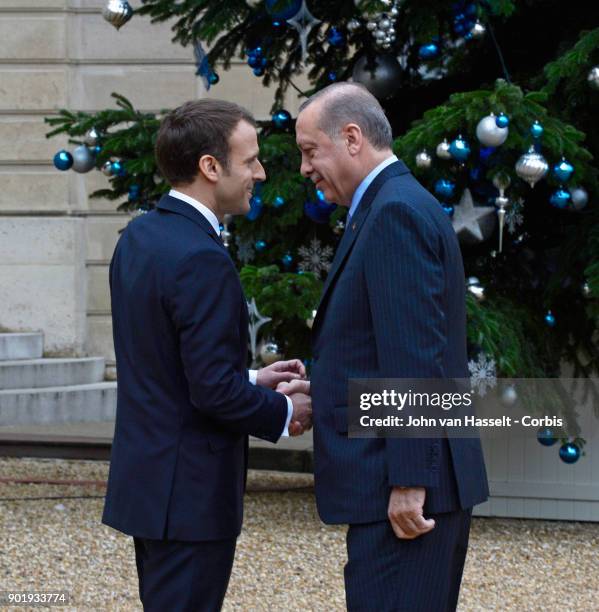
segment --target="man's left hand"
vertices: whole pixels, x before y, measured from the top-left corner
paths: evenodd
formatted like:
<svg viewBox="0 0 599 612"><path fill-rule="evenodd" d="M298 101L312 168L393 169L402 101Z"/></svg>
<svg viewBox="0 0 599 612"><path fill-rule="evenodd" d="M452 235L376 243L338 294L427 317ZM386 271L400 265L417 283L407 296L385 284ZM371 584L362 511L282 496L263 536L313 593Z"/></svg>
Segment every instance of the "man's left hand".
<svg viewBox="0 0 599 612"><path fill-rule="evenodd" d="M423 509L426 493L425 488L421 487L393 487L389 500L388 511L388 517L396 536L401 539L413 539L422 535L430 531L435 527L435 523L434 519L425 519L423 515Z"/></svg>
<svg viewBox="0 0 599 612"><path fill-rule="evenodd" d="M298 359L284 361L279 361L257 371L256 384L273 389L275 389L280 382L289 382L293 380L306 380L306 370L304 364Z"/></svg>

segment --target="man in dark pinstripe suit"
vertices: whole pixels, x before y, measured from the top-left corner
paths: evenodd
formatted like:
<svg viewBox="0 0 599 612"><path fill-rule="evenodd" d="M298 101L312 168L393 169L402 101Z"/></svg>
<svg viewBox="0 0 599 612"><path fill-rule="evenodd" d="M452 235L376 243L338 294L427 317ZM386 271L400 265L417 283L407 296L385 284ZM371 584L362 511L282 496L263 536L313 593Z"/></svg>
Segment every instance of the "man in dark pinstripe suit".
<svg viewBox="0 0 599 612"><path fill-rule="evenodd" d="M417 610L436 611L456 609L467 547L472 507L488 498L488 485L479 439L364 439L347 437L348 380L352 378L467 378L464 270L457 239L445 211L393 154L391 128L378 101L363 87L349 83L338 83L318 92L301 106L297 121L297 143L302 153L301 173L323 191L327 200L350 208L346 228L324 287L313 328L313 364L311 385L313 404L316 496L319 514L326 524L349 523L347 538L348 561L344 571L348 610L373 611Z"/></svg>

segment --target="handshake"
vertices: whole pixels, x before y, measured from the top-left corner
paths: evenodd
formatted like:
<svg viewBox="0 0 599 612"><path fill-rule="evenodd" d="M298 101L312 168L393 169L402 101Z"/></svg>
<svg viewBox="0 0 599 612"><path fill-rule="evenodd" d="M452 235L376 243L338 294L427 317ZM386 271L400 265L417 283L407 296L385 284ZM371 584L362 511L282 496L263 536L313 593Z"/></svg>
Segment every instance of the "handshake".
<svg viewBox="0 0 599 612"><path fill-rule="evenodd" d="M294 407L288 429L290 436L298 436L311 429L312 425L312 407L310 393L310 383L306 378L306 372L304 364L297 359L286 361L279 361L257 371L256 383L275 390L289 397Z"/></svg>

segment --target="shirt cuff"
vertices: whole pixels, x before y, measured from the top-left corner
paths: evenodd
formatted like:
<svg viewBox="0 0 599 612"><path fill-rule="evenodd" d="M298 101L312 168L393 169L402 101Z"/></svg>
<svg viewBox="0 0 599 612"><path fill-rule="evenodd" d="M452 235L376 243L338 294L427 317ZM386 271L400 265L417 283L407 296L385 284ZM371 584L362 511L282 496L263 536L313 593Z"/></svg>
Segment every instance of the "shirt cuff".
<svg viewBox="0 0 599 612"><path fill-rule="evenodd" d="M248 370L248 374L249 382L254 385L258 384L257 383L257 374L258 370L250 370L252 369Z"/></svg>
<svg viewBox="0 0 599 612"><path fill-rule="evenodd" d="M285 396L287 401L288 412L287 417L283 431L281 435L281 437L289 437L289 433L288 429L290 424L293 412L293 404L291 400L288 396Z"/></svg>

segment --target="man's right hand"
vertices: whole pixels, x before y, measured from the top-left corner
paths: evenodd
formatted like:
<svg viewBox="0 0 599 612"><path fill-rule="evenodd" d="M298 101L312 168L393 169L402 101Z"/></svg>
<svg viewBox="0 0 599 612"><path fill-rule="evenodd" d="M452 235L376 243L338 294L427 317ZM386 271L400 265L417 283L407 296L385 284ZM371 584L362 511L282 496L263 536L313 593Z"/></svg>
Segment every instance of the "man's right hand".
<svg viewBox="0 0 599 612"><path fill-rule="evenodd" d="M293 410L291 420L288 429L290 436L298 436L311 429L312 425L312 409L310 393L310 382L305 380L294 380L288 383L284 381L278 385L276 390L286 395L291 399L293 406Z"/></svg>

